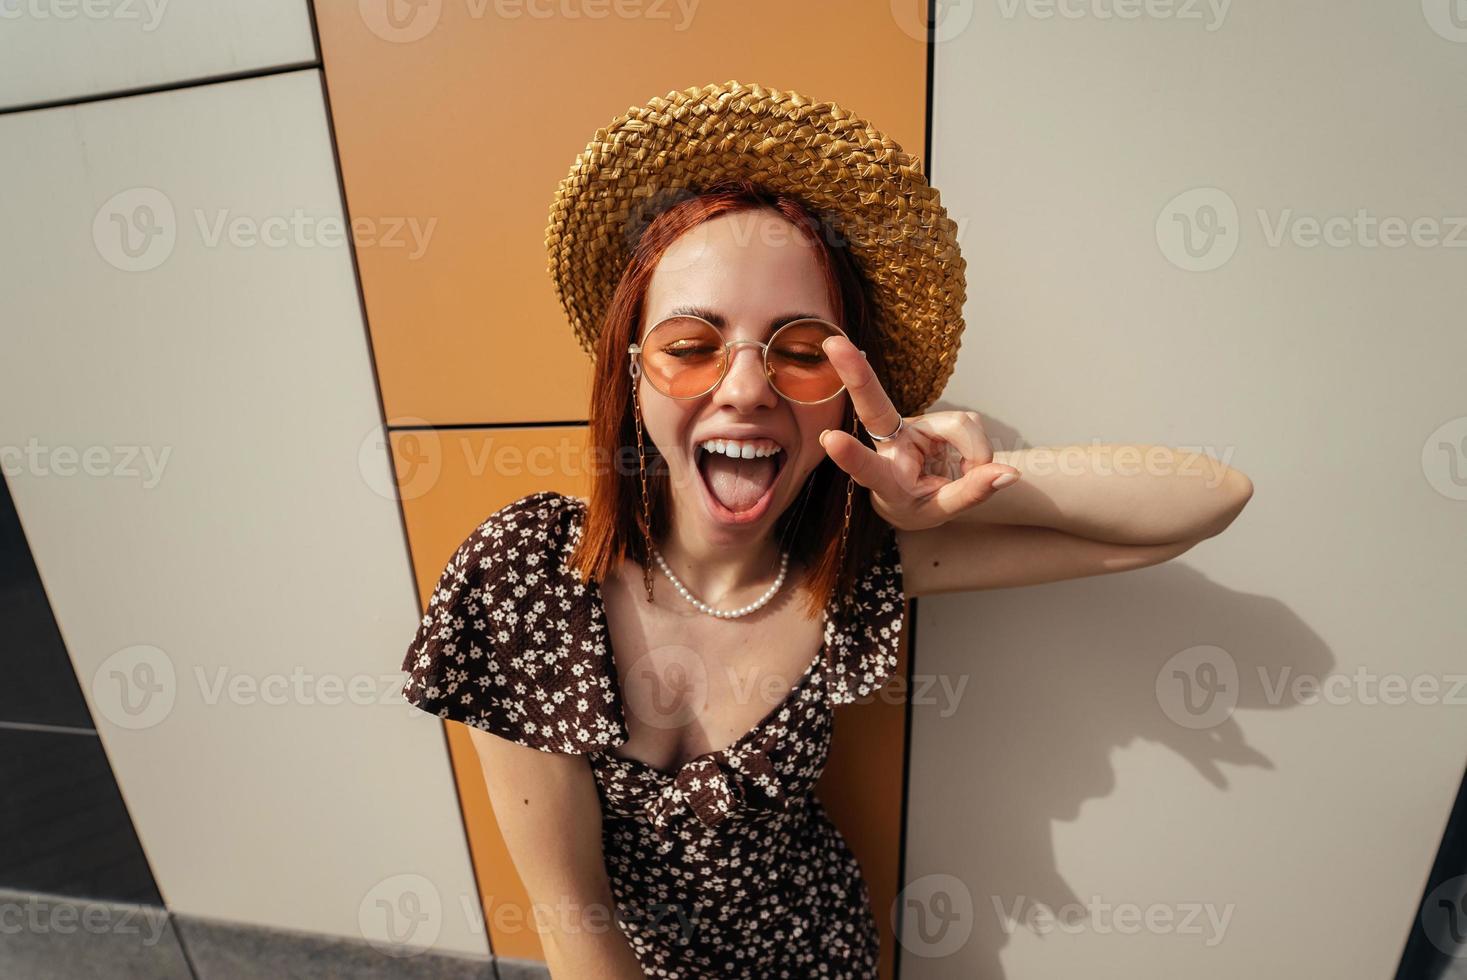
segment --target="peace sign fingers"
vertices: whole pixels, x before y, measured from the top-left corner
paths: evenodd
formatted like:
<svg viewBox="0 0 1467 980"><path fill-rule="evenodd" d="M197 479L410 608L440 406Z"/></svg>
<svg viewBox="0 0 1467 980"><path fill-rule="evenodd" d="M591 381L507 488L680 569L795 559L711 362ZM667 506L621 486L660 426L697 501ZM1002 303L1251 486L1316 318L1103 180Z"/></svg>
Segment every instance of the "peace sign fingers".
<svg viewBox="0 0 1467 980"><path fill-rule="evenodd" d="M862 352L844 334L827 338L822 344L822 348L839 375L850 396L856 415L869 432L884 435L895 433L902 418Z"/></svg>
<svg viewBox="0 0 1467 980"><path fill-rule="evenodd" d="M923 451L931 455L937 446L945 444L957 452L959 467L956 473L948 474L951 480L993 461L993 450L978 413L969 411L953 411L924 415L907 421L906 427L924 437Z"/></svg>
<svg viewBox="0 0 1467 980"><path fill-rule="evenodd" d="M899 438L871 450L848 433L831 431L824 435L821 443L838 466L871 492L872 506L881 517L898 528L913 530L942 525L962 512L985 501L997 491L995 480L1001 475L1019 476L1016 468L994 460L991 445L977 412L950 411L917 416L906 420Z"/></svg>

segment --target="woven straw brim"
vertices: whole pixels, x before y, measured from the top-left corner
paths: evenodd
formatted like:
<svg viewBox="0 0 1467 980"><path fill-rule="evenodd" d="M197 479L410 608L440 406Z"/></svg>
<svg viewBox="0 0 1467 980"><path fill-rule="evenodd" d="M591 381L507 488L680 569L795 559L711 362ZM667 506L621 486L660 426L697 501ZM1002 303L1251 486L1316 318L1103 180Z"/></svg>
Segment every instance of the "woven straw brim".
<svg viewBox="0 0 1467 980"><path fill-rule="evenodd" d="M920 414L941 392L953 370L964 325L965 271L956 230L917 160L865 120L831 102L815 102L796 93L731 82L678 91L634 107L597 132L556 190L546 234L550 276L580 346L592 355L608 304L640 234L660 210L723 179L743 177L767 189L795 196L823 217L848 245L853 258L871 287L874 327L888 366L885 388L902 415Z"/></svg>

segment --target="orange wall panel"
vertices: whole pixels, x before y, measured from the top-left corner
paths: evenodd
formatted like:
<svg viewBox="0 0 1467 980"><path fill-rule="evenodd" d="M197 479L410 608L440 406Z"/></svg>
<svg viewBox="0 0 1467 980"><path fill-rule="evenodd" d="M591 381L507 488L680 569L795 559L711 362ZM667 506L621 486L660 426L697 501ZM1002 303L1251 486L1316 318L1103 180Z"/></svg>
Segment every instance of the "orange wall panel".
<svg viewBox="0 0 1467 980"><path fill-rule="evenodd" d="M836 709L834 736L830 757L816 793L858 860L870 892L874 914L881 934L880 970L882 978L894 977L897 949L891 914L900 887L902 814L906 787L905 764L907 702L905 696L909 655L904 628L896 669L885 687L868 698ZM911 622L912 606L909 601L903 622Z"/></svg>
<svg viewBox="0 0 1467 980"><path fill-rule="evenodd" d="M449 558L475 527L498 508L531 492L548 488L584 497L590 487L584 466L585 429L581 427L536 427L519 429L429 430L392 433L390 441L403 498L404 515L423 609ZM530 928L529 901L494 817L478 758L463 724L446 721L453 766L481 900L488 922L491 947L498 956L544 959L538 935ZM571 460L568 465L548 461Z"/></svg>

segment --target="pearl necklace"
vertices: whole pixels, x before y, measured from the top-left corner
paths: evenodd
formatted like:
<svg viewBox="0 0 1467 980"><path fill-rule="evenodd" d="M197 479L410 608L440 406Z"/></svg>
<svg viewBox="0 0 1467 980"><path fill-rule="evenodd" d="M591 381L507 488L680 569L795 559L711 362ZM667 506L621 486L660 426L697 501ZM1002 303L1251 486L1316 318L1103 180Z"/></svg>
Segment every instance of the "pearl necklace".
<svg viewBox="0 0 1467 980"><path fill-rule="evenodd" d="M690 591L674 574L658 551L654 547L653 554L662 570L683 598L703 613L719 618L731 619L745 616L763 607L774 597L786 578L789 556L789 551L782 552L780 569L777 579L763 595L752 603L734 610L721 610L713 608L696 597Z"/></svg>

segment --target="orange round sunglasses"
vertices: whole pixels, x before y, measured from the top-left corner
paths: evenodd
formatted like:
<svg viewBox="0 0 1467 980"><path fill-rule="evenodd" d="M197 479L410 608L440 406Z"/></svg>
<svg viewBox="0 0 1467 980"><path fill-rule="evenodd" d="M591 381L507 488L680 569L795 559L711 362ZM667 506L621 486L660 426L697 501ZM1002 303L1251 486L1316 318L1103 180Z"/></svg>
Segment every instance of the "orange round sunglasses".
<svg viewBox="0 0 1467 980"><path fill-rule="evenodd" d="M631 343L627 349L632 358L628 369L634 379L644 372L654 389L671 398L688 399L708 394L724 379L736 345L747 344L762 348L764 374L776 392L789 401L801 404L817 404L838 396L846 386L821 347L829 336L846 335L839 326L818 318L800 318L778 328L766 343L754 340L727 340L716 325L700 317L681 313L659 321L647 333L641 344Z"/></svg>

